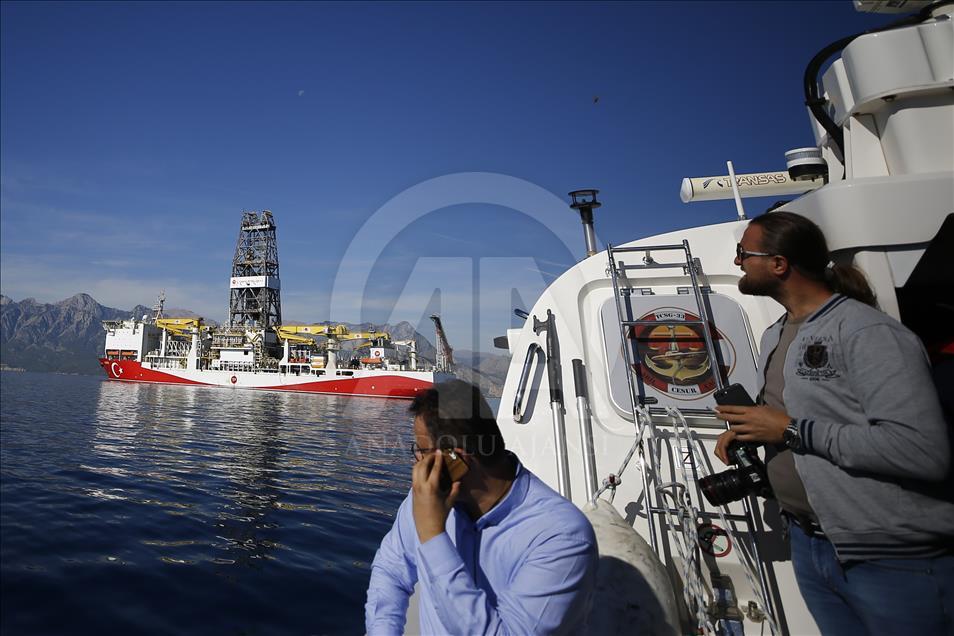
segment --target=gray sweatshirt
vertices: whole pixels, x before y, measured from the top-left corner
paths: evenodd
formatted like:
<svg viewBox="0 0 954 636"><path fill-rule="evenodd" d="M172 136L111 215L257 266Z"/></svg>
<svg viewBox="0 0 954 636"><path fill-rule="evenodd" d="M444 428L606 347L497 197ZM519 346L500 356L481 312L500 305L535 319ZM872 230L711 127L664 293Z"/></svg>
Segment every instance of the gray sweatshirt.
<svg viewBox="0 0 954 636"><path fill-rule="evenodd" d="M954 504L937 492L951 467L949 433L931 377L929 361L919 338L899 322L876 309L841 295L834 295L804 322L788 351L784 364L784 403L790 416L798 422L804 449L795 456L796 467L821 526L843 562L883 558L913 558L932 556L951 550L954 539ZM759 363L762 370L777 345L784 316L763 334Z"/></svg>

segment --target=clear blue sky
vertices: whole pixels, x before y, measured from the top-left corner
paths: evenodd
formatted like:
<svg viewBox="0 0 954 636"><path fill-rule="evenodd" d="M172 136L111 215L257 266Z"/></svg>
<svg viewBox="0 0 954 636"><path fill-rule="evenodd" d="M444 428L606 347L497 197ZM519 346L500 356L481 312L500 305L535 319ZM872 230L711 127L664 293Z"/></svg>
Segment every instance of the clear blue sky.
<svg viewBox="0 0 954 636"><path fill-rule="evenodd" d="M844 2L492 3L2 3L0 292L17 300L30 296L50 303L82 291L115 308L149 303L165 288L169 306L189 308L217 321L226 318L230 265L242 210L272 209L278 223L284 310L286 320L409 320L427 328L426 312L439 309L446 317L452 345L488 350L490 337L509 326L513 287L525 301L578 258L583 248L579 222L564 203L568 190L594 186L602 191L596 226L600 239L616 243L671 229L732 219L732 201L685 205L677 198L681 177L723 174L729 158L740 172L783 169L785 149L813 144L801 93L803 68L814 53L833 40L891 19L857 13ZM546 223L512 207L530 199L553 215ZM573 235L572 253L559 238L560 228ZM388 210L396 196L409 218Z"/></svg>

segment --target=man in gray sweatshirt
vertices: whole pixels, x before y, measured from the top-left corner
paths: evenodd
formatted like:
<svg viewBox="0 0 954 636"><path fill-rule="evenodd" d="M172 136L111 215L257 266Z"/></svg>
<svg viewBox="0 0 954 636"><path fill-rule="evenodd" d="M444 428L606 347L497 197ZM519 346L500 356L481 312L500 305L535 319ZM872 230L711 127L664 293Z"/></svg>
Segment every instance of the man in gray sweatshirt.
<svg viewBox="0 0 954 636"><path fill-rule="evenodd" d="M808 219L788 212L773 212L752 220L739 243L735 262L745 273L738 285L742 293L774 297L788 311L763 334L760 350L761 387L756 407L719 406L717 415L732 426L718 441L716 455L726 462L728 445L734 441L765 443L769 479L790 529L793 565L800 590L823 634L954 634L954 505L944 483L952 466L949 433L931 377L930 363L919 338L899 322L874 308L874 297L861 271L831 262L822 231Z"/></svg>

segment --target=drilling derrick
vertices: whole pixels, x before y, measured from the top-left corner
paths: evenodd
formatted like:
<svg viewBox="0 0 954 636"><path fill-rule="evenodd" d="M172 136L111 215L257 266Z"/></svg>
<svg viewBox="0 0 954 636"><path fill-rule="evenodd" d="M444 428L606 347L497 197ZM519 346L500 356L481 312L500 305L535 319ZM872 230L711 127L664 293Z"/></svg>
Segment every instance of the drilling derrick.
<svg viewBox="0 0 954 636"><path fill-rule="evenodd" d="M270 353L276 352L279 346L273 327L281 325L281 312L279 266L276 235L276 227L270 210L264 210L260 215L256 212L244 212L232 266L230 285L229 327L243 327L258 334L258 345Z"/></svg>

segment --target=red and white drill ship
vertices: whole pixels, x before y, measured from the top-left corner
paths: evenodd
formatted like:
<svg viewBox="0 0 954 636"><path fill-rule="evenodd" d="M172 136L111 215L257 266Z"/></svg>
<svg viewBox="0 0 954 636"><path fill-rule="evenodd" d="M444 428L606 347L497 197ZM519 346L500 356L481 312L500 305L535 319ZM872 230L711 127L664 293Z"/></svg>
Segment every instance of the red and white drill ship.
<svg viewBox="0 0 954 636"><path fill-rule="evenodd" d="M106 333L104 356L98 360L109 379L130 382L163 383L394 398L411 398L441 380L451 378L452 353L438 316L431 316L436 328L437 352L435 364L419 364L415 340L393 340L387 332L363 331L355 332L342 325L281 325L280 292L275 226L270 211L244 213L230 283L230 320L224 327L204 325L201 318L164 316L162 294L151 316L103 322Z"/></svg>

